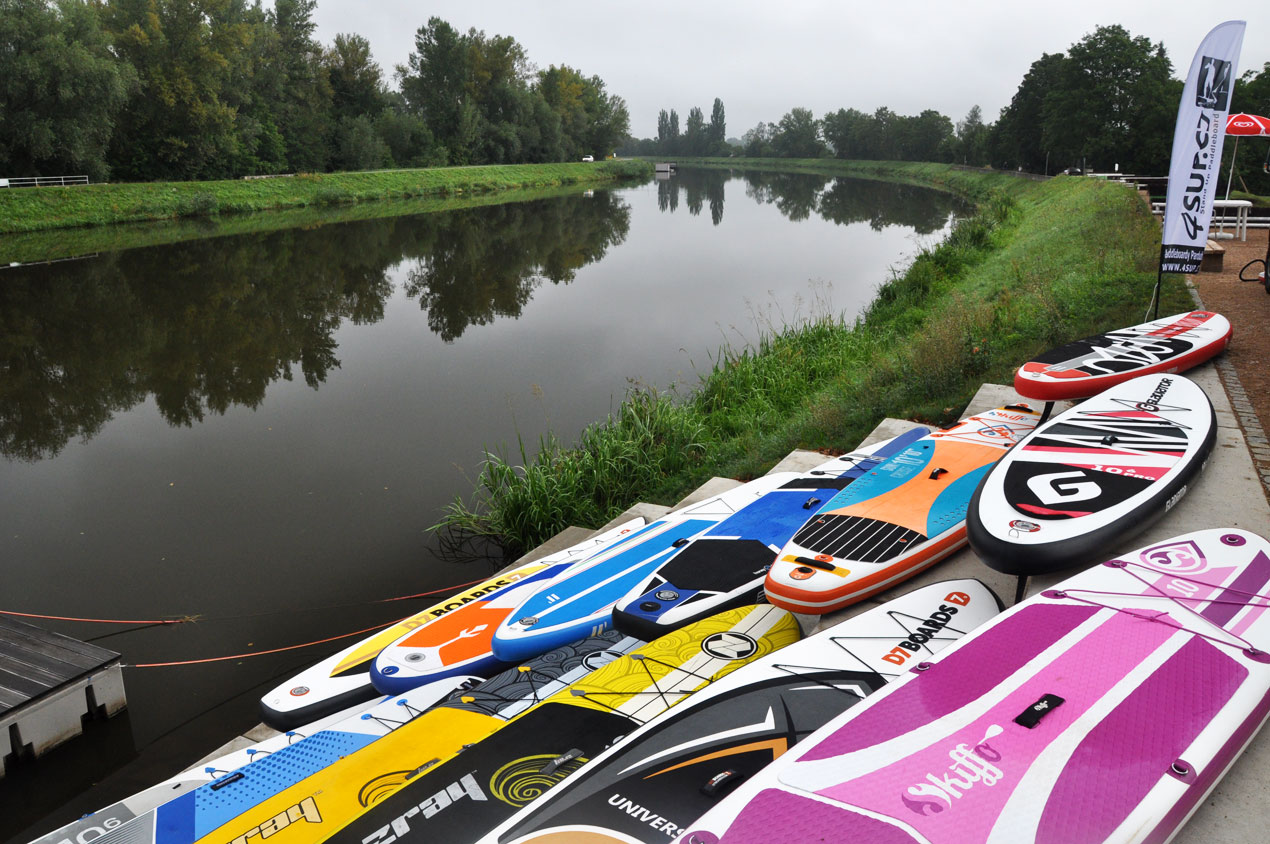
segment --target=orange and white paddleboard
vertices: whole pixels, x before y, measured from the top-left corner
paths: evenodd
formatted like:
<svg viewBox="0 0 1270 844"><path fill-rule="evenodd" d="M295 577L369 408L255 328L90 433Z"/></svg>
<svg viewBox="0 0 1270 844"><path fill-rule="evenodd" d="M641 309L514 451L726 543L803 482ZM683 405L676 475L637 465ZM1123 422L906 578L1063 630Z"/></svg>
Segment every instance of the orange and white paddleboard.
<svg viewBox="0 0 1270 844"><path fill-rule="evenodd" d="M278 730L290 730L354 705L381 696L372 683L371 664L384 648L413 633L441 623L454 613L473 606L486 608L501 595L515 589L518 601L575 562L582 561L631 535L644 522L641 517L551 555L495 576L478 585L449 596L438 603L399 621L391 626L330 656L284 682L261 698L260 709L263 721ZM445 677L478 673L485 677L501 668L499 663L477 666L465 658L474 650L487 650L495 623L476 635L484 635L483 643L468 641L446 651L446 655L464 663L451 672L433 672L416 683L399 686L404 690ZM465 630L481 625L465 613ZM534 582L528 592L516 588L527 581Z"/></svg>
<svg viewBox="0 0 1270 844"><path fill-rule="evenodd" d="M827 502L779 553L765 580L765 592L770 602L791 611L816 614L834 611L889 588L958 550L966 541L966 513L972 493L988 470L1022 437L1036 426L1040 414L1025 405L1011 405L968 417L952 427L921 438L870 471Z"/></svg>

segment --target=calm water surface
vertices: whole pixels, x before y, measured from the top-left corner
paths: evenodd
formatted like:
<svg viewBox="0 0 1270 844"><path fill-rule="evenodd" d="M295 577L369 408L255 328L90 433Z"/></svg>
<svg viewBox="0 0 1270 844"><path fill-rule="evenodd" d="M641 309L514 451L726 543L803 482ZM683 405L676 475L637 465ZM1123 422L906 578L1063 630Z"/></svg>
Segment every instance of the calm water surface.
<svg viewBox="0 0 1270 844"><path fill-rule="evenodd" d="M159 627L40 622L121 652L126 664L196 659L287 646L384 623L426 606L423 602L383 604L380 599L474 580L502 562L443 559L429 530L453 496L470 494L484 448L535 440L549 428L567 439L616 408L629 381L692 385L722 345L753 342L760 329L826 312L856 314L894 267L941 236L960 207L952 198L925 189L813 176L683 171L667 182L482 208L229 237L112 253L72 262L0 271L0 610L140 620L197 615L198 623ZM129 711L0 782L0 839L23 841L172 774L256 722L260 694L347 641L288 653L188 666L126 670Z"/></svg>

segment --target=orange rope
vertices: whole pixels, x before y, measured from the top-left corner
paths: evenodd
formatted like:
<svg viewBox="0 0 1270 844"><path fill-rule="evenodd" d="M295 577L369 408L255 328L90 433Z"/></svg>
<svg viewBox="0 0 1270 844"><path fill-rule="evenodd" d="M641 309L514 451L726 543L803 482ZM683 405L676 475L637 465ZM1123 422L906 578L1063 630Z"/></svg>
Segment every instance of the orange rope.
<svg viewBox="0 0 1270 844"><path fill-rule="evenodd" d="M159 620L111 619L85 618L38 614L4 610L0 610L0 614L7 615L52 620L58 620L100 623L131 624L176 624L196 620L189 616L181 618Z"/></svg>
<svg viewBox="0 0 1270 844"><path fill-rule="evenodd" d="M295 645L281 647L262 651L199 659L156 663L126 665L123 667L136 668L163 667L198 664L239 659L294 650L334 641L385 628L397 623L403 619L377 625L353 632Z"/></svg>
<svg viewBox="0 0 1270 844"><path fill-rule="evenodd" d="M69 621L95 623L149 625L176 624L197 621L209 621L220 620L216 617L206 617L193 615L159 620L113 619L74 617L0 610L0 615L6 615L49 620ZM432 596L461 589L484 582L490 578L481 578L473 581L408 595L379 599L369 603L379 603L400 601ZM348 604L340 607L360 606L356 604ZM330 609L334 607L324 607L318 609ZM240 618L236 616L227 618Z"/></svg>

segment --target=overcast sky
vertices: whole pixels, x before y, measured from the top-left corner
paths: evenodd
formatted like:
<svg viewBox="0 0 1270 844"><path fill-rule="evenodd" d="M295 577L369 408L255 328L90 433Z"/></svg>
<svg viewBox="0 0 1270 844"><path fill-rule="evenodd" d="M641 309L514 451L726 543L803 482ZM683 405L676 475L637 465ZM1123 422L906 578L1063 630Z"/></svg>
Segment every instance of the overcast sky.
<svg viewBox="0 0 1270 844"><path fill-rule="evenodd" d="M387 79L414 49L414 32L433 15L464 31L474 27L490 35L514 36L537 67L565 64L604 80L609 91L626 99L635 137L655 137L658 110L676 108L683 127L690 107L700 105L708 121L715 96L725 103L728 136L737 138L760 121L776 121L792 107L809 107L817 117L846 106L870 112L883 105L901 114L915 114L932 107L957 122L977 103L990 123L1009 102L1030 65L1044 53L1063 52L1098 26L1114 24L1164 45L1178 77L1185 73L1204 33L1223 20L1242 19L1248 23L1238 70L1261 69L1270 59L1270 0L1239 0L1219 3L1176 0L1083 0L1038 4L1022 0L819 0L734 0L729 3L650 0L628 3L527 0L317 0L317 39L328 45L339 32L354 32L367 37Z"/></svg>

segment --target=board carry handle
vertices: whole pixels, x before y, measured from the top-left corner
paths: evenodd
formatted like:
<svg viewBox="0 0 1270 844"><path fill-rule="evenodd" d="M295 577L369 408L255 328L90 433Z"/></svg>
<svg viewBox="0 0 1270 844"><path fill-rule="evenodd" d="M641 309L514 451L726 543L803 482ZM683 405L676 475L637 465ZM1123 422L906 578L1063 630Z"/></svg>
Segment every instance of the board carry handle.
<svg viewBox="0 0 1270 844"><path fill-rule="evenodd" d="M549 775L553 774L562 766L581 757L583 753L581 749L575 747L552 759L539 770L539 774Z"/></svg>
<svg viewBox="0 0 1270 844"><path fill-rule="evenodd" d="M711 798L720 798L743 781L747 777L734 769L727 769L710 777L699 789L700 793Z"/></svg>
<svg viewBox="0 0 1270 844"><path fill-rule="evenodd" d="M943 467L932 470L928 477L933 480L938 480L942 474L945 474L949 471Z"/></svg>
<svg viewBox="0 0 1270 844"><path fill-rule="evenodd" d="M800 564L820 569L826 571L835 571L835 566L831 563L824 562L810 558L801 556L797 556L794 561Z"/></svg>

